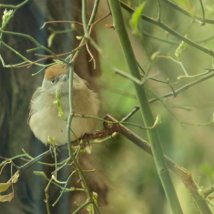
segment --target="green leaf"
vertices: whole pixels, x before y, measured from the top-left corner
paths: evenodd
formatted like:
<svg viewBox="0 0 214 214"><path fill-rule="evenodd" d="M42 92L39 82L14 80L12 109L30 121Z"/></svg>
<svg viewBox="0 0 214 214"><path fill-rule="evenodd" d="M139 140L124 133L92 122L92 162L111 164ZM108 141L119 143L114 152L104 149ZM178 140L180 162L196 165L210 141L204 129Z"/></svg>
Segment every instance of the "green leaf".
<svg viewBox="0 0 214 214"><path fill-rule="evenodd" d="M13 10L9 10L5 9L3 13L2 19L1 28L4 28L8 23L12 17L13 15Z"/></svg>
<svg viewBox="0 0 214 214"><path fill-rule="evenodd" d="M186 43L182 40L179 45L175 51L175 55L178 59L179 58L183 51L188 47L187 43Z"/></svg>
<svg viewBox="0 0 214 214"><path fill-rule="evenodd" d="M138 6L135 11L132 15L130 22L130 24L134 34L138 34L139 33L138 28L139 19L140 19L142 12L145 6L145 3L147 2L144 2Z"/></svg>
<svg viewBox="0 0 214 214"><path fill-rule="evenodd" d="M54 39L56 35L56 33L54 33L50 34L50 36L48 38L48 47L51 47Z"/></svg>
<svg viewBox="0 0 214 214"><path fill-rule="evenodd" d="M57 107L58 113L58 117L59 117L65 120L66 119L65 116L62 105L61 100L60 92L59 94L56 90L55 98L56 96L56 100L54 100L54 103Z"/></svg>

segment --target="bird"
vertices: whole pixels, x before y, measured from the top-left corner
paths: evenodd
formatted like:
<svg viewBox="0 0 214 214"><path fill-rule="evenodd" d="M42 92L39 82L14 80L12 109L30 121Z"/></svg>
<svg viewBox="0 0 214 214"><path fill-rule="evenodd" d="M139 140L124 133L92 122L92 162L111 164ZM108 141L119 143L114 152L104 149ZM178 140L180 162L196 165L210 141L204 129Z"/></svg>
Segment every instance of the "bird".
<svg viewBox="0 0 214 214"><path fill-rule="evenodd" d="M71 140L74 141L82 137L84 134L93 132L95 130L97 123L96 119L99 113L100 103L97 93L90 89L89 89L87 81L78 76L74 71L73 74L73 87L71 92L69 92L69 78L68 65L64 63L56 63L46 68L41 86L38 87L32 96L30 104L30 110L28 123L33 133L40 141L46 145L52 143L57 146L63 145L68 142L67 120L69 116L69 93L72 93L72 111L73 115L82 115L80 116L75 116L72 118L70 132Z"/></svg>

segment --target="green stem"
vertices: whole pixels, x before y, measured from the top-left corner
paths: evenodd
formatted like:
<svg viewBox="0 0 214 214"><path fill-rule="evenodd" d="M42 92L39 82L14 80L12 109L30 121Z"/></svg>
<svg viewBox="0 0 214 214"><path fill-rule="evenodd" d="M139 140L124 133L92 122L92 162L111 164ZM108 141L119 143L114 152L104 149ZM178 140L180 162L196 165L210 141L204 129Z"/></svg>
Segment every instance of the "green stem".
<svg viewBox="0 0 214 214"><path fill-rule="evenodd" d="M150 17L143 15L141 15L141 19L142 19L157 26L170 33L170 34L183 41L187 44L207 54L211 56L214 56L214 51L212 50L199 45L191 40L187 38L178 32L173 29L169 27L165 24L161 22L160 21ZM122 7L131 13L135 12L133 11L135 10L131 8L126 4L122 2L121 3Z"/></svg>
<svg viewBox="0 0 214 214"><path fill-rule="evenodd" d="M178 214L183 213L179 202L173 185L165 162L163 153L156 128L146 131L148 138L148 140L151 145L152 151L154 158L156 168L163 187L167 198L170 204L173 213ZM121 10L119 0L108 0L111 10L114 22L115 29L117 30L120 41L123 48L127 63L131 74L136 78L140 80L141 78L140 74L134 54L124 24ZM148 127L152 126L154 124L154 120L146 95L145 91L143 87L135 83L134 85L139 102L144 123L145 126Z"/></svg>
<svg viewBox="0 0 214 214"><path fill-rule="evenodd" d="M86 0L82 0L82 20L84 32L84 37L86 37L87 39L88 35L87 20L86 15L87 11L86 13L87 9Z"/></svg>
<svg viewBox="0 0 214 214"><path fill-rule="evenodd" d="M26 0L22 2L21 3L16 5L8 4L0 4L0 8L6 8L13 9L17 9L21 7L25 4L29 2L31 0Z"/></svg>
<svg viewBox="0 0 214 214"><path fill-rule="evenodd" d="M53 55L56 55L53 51L41 44L34 38L31 36L27 34L17 32L9 31L4 30L0 29L0 33L11 35L12 35L28 39L30 41L36 45L37 47L42 49Z"/></svg>
<svg viewBox="0 0 214 214"><path fill-rule="evenodd" d="M86 195L89 201L93 204L94 208L95 211L96 209L96 213L100 213L99 209L95 202L94 201L92 193L86 181L84 174L81 169L77 160L72 150L70 143L72 139L71 138L71 128L73 116L73 71L74 73L73 63L69 63L71 64L68 64L69 78L69 100L68 98L69 106L69 116L67 120L67 131L68 145L67 143L69 156L73 162L75 168L78 174L82 184L83 188L85 189Z"/></svg>
<svg viewBox="0 0 214 214"><path fill-rule="evenodd" d="M195 182L193 178L191 173L186 169L174 162L169 158L165 155L165 159L166 163L170 170L176 174L181 179L183 183L190 192L202 214L211 214L211 211L205 198L206 198L207 194L206 192L204 193L203 191L203 194L199 192L199 188L197 184ZM144 140L137 135L132 131L123 125L118 121L110 115L106 115L105 119L110 121L110 122L114 123L115 129L116 131L122 135L141 148L146 152L151 155L153 155L152 152L150 144L149 144ZM214 187L212 190L208 192L208 194L212 191L214 191ZM112 128L112 126L110 123L110 127ZM136 108L135 111L137 110Z"/></svg>
<svg viewBox="0 0 214 214"><path fill-rule="evenodd" d="M206 19L205 16L205 11L204 6L202 0L199 0L200 2L202 13L202 22L203 20L202 24L204 25L206 23L205 20Z"/></svg>
<svg viewBox="0 0 214 214"><path fill-rule="evenodd" d="M209 19L205 18L205 13L203 5L203 2L200 0L201 7L202 9L202 13L203 17L198 17L200 16L193 15L186 10L185 10L179 6L175 3L171 1L167 0L163 0L164 2L176 10L191 18L194 18L192 19L197 20L203 23L210 24L214 24L214 20L213 19Z"/></svg>
<svg viewBox="0 0 214 214"><path fill-rule="evenodd" d="M88 24L88 31L93 22L97 13L98 5L99 7L100 0L95 0L94 3L92 11Z"/></svg>
<svg viewBox="0 0 214 214"><path fill-rule="evenodd" d="M27 63L32 64L44 67L45 65L38 63L32 61L27 58L19 52L10 46L6 43L2 41L1 40L1 44L11 51L12 52L22 59L23 59L24 62L29 62ZM20 63L14 65L21 65L24 63L22 62ZM4 64L3 58L1 56L1 60ZM6 65L5 67L8 67L6 66L10 67L10 65ZM15 67L13 64L11 67Z"/></svg>
<svg viewBox="0 0 214 214"><path fill-rule="evenodd" d="M210 74L202 77L202 78L192 81L191 82L186 84L179 88L175 90L162 95L161 94L161 98L174 97L186 90L196 85L197 85L202 82L208 79L212 79L210 78L214 77L214 73L212 71ZM151 103L153 103L159 100L158 98L152 98L148 101Z"/></svg>

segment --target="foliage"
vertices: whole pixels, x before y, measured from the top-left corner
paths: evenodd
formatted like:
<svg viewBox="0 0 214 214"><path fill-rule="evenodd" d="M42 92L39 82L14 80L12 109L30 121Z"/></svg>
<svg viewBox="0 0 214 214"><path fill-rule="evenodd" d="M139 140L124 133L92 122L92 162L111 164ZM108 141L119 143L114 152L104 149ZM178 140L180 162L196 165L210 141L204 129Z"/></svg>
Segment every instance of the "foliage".
<svg viewBox="0 0 214 214"><path fill-rule="evenodd" d="M35 171L34 175L42 177L47 183L45 190L45 201L48 214L50 211L49 194L51 185L57 186L60 190L60 194L52 206L56 205L65 192L82 192L85 196L84 201L78 205L74 213L84 210L90 213L101 213L98 203L99 195L90 191L84 171L80 166L78 160L80 154L85 151L85 145L82 141L90 140L94 144L93 148L97 163L97 168L103 168L114 188L110 194L108 207L103 209L103 213L130 213L130 211L142 213L169 213L162 190L163 185L169 202L181 204L184 213L212 213L213 183L213 163L212 152L213 126L212 77L214 76L213 59L214 54L212 29L214 22L211 18L213 13L213 1L192 0L174 1L167 0L137 1L120 1L120 8L123 12L123 19L121 23L126 25L130 32L131 45L128 52L123 41L121 46L114 30L118 30L118 35L123 40L125 31L121 32L109 16L109 8L104 9L104 16L95 18L101 9L99 0L94 0L91 15L87 17L87 1L82 0L82 23L76 23L74 19L67 21L72 25L65 31L54 31L50 33L47 47L29 35L19 32L7 31L7 25L15 16L18 9L30 1L26 0L17 5L10 5L0 4L0 8L5 9L0 28L0 48L4 47L19 58L20 62L10 61L1 52L0 57L2 65L7 68L37 65L40 73L48 65L42 62L48 58L66 62L70 68L70 77L72 81L73 64L84 46L87 50L92 60L96 65L96 60L90 50L89 44L96 48L99 53L103 71L101 88L104 110L108 113L107 117L95 118L104 123L101 132L89 135L75 146L67 146L61 149L68 152L68 157L59 163L57 159L58 149L51 145L47 151L34 158L27 151L2 161L1 168L8 164L17 171L13 173L8 181L0 183L0 194L12 187L12 192L0 196L0 202L13 200L13 188L22 172L33 164L42 164L48 166L49 163L41 162L42 158L50 154L54 156L52 176L48 177L43 171ZM54 40L60 34L66 34L75 31L75 24L81 25L83 34L78 35L79 45L68 53L54 53L51 48ZM12 34L17 40L22 39L30 41L35 47L28 51L35 52L42 49L48 54L44 56L40 56L35 60L28 58L14 48L3 39ZM58 180L57 173L62 168L74 167L65 181ZM179 201L174 197L173 188L168 188L173 184L164 177L160 173L168 170L175 173L169 175L173 182ZM87 117L87 115L74 115L71 106L70 116L67 120L68 130L74 116ZM98 43L91 37L91 31L97 24ZM126 64L131 58L130 53L133 49L134 56L132 69L128 69ZM72 177L81 183L79 189L69 184ZM59 110L59 114L63 116L60 101L60 96L56 95L56 104ZM14 164L14 160L22 158L26 161L21 167ZM115 22L114 4L112 0L110 10ZM148 112L153 114L159 120L148 119ZM139 71L139 75L126 72L134 69ZM150 137L152 132L158 132L159 138ZM157 147L157 139L160 139L160 143L164 153ZM153 159L144 156L143 153L153 154ZM160 167L161 156L168 169L164 168L164 164ZM42 29L53 23L45 22ZM146 95L141 101L142 94L145 90ZM139 102L143 117L139 112ZM155 159L156 169L152 164ZM174 213L181 213L178 208ZM184 169L181 165L186 167L190 170ZM194 199L196 206L190 198ZM135 92L133 85L137 88ZM158 178L162 181L161 185ZM124 193L127 197L123 198Z"/></svg>

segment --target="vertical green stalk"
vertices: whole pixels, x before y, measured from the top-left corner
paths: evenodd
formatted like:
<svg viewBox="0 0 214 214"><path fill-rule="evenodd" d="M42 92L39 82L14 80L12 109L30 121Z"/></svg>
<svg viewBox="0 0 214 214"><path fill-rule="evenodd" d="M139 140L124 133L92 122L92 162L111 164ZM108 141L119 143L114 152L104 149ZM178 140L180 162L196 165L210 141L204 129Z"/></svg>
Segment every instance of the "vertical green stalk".
<svg viewBox="0 0 214 214"><path fill-rule="evenodd" d="M99 209L94 199L93 194L90 189L86 181L84 174L81 169L79 165L78 161L75 156L73 152L70 144L72 140L71 137L71 128L73 116L73 75L74 70L73 63L69 63L71 64L68 64L69 80L69 89L68 87L69 92L69 96L68 100L69 104L69 115L67 121L67 136L68 140L67 144L69 156L68 161L72 160L73 162L74 167L78 174L83 187L86 193L87 199L87 203L93 205L93 209L96 210L96 213L100 213ZM80 205L81 209L85 207L81 206Z"/></svg>
<svg viewBox="0 0 214 214"><path fill-rule="evenodd" d="M87 13L87 9L86 0L82 0L82 20L84 32L84 35L87 39L88 35L87 22L87 17L86 19Z"/></svg>
<svg viewBox="0 0 214 214"><path fill-rule="evenodd" d="M69 155L70 158L73 154L71 150L70 142L72 142L71 135L71 127L73 116L73 63L72 63L68 65L68 75L69 79L68 94L69 95L68 99L69 111L69 115L67 121L67 135L68 141L67 143Z"/></svg>
<svg viewBox="0 0 214 214"><path fill-rule="evenodd" d="M154 158L156 168L167 198L171 207L172 212L175 214L179 214L183 213L179 202L173 185L165 162L163 153L161 145L159 141L159 138L156 127L152 129L148 129L147 132L148 140L151 145L152 151ZM140 79L140 74L132 48L125 27L122 14L120 5L119 0L108 0L110 7L114 23L115 28L118 34L125 56L130 72L135 78ZM141 110L143 120L146 127L151 127L154 123L154 119L146 95L144 88L140 84L134 83L136 94L138 98Z"/></svg>
<svg viewBox="0 0 214 214"><path fill-rule="evenodd" d="M94 3L90 18L88 24L88 31L89 29L89 28L92 24L94 20L97 13L98 8L100 1L101 0L95 0Z"/></svg>

